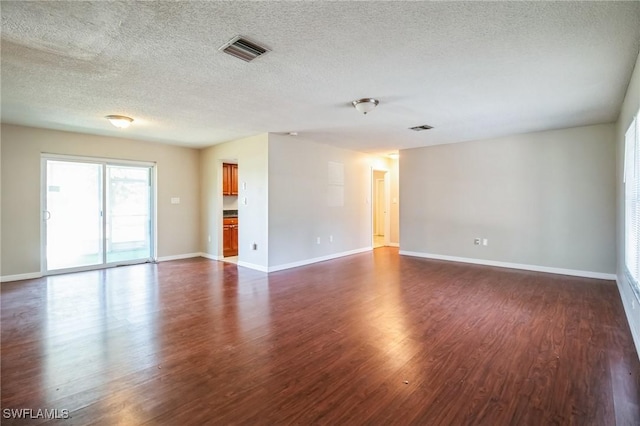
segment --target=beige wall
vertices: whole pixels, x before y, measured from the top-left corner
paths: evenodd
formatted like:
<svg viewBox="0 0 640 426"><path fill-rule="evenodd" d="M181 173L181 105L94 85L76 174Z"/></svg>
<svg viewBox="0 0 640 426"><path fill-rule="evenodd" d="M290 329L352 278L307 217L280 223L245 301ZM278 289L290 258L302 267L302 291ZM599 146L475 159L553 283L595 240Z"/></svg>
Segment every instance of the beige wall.
<svg viewBox="0 0 640 426"><path fill-rule="evenodd" d="M393 245L399 245L399 208L400 204L399 195L399 159L389 160L390 168L390 191L391 201L390 224L390 243Z"/></svg>
<svg viewBox="0 0 640 426"><path fill-rule="evenodd" d="M371 167L380 167L380 159L373 159L363 154L311 142L291 144L292 139L266 134L217 145L201 150L130 140L9 125L2 125L1 166L2 202L2 276L13 277L40 273L40 251L40 178L41 154L45 153L153 162L157 163L158 222L158 253L159 258L204 253L213 258L222 258L222 227L221 162L228 160L238 161L239 167L240 193L238 197L239 222L239 264L262 270L277 266L329 256L369 247L371 242L370 221ZM326 202L326 181L319 182L316 178L320 172L326 180L328 160L345 163L345 207L323 211L315 208ZM391 171L392 196L397 198L397 175L385 160L382 167ZM397 234L397 216L392 213L392 237ZM311 243L300 241L301 235L312 234ZM275 195L270 196L270 175L274 180ZM170 204L171 197L180 197L181 203L177 205ZM292 182L300 192L292 198ZM315 244L315 236L322 236L322 245ZM277 155L276 159L269 164L269 155ZM334 242L329 245L328 236L334 235ZM254 241L259 249L250 249Z"/></svg>
<svg viewBox="0 0 640 426"><path fill-rule="evenodd" d="M623 182L625 134L635 114L637 114L640 107L640 56L639 54L627 92L616 126L616 158L617 216L617 267L618 285L638 352L640 358L640 299L634 293L628 280L624 263L625 258L624 237L624 225L625 221L624 210L624 191Z"/></svg>
<svg viewBox="0 0 640 426"><path fill-rule="evenodd" d="M41 154L45 153L153 162L157 163L157 198L158 257L165 257L199 252L198 226L199 222L199 152L194 149L115 138L32 128L3 124L1 128L2 199L2 245L1 276L41 273L40 245L41 209ZM180 197L182 203L175 205L170 204L170 197Z"/></svg>
<svg viewBox="0 0 640 426"><path fill-rule="evenodd" d="M269 265L271 269L319 258L328 257L338 254L371 247L371 160L364 154L287 136L269 134ZM328 202L328 162L344 164L344 206L330 206ZM333 236L333 242L329 242L329 236ZM321 243L316 244L319 236Z"/></svg>
<svg viewBox="0 0 640 426"><path fill-rule="evenodd" d="M223 198L222 193L222 162L230 160L238 163L239 189L238 202L239 264L262 270L267 270L268 254L268 184L269 179L268 160L268 134L255 136L212 146L201 151L201 233L201 243L202 251L212 258L219 259L223 257L222 225ZM251 245L254 241L257 245L257 250L252 250ZM243 202L246 197L247 203Z"/></svg>
<svg viewBox="0 0 640 426"><path fill-rule="evenodd" d="M401 152L400 163L401 228L400 237L401 251L408 252L609 274L615 273L615 133L613 125L607 124L511 136L502 138L406 150ZM488 247L473 245L474 238L488 238Z"/></svg>

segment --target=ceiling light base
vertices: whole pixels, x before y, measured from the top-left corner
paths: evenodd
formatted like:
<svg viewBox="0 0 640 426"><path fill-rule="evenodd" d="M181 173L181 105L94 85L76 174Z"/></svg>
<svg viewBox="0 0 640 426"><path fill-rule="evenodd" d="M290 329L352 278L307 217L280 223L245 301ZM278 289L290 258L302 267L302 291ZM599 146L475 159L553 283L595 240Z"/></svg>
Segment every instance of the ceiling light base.
<svg viewBox="0 0 640 426"><path fill-rule="evenodd" d="M367 113L372 111L379 103L378 99L368 98L364 98L357 100L353 101L352 104L358 111L366 115Z"/></svg>
<svg viewBox="0 0 640 426"><path fill-rule="evenodd" d="M109 120L115 127L122 129L129 127L129 126L134 120L131 118L126 116L118 115L107 115L105 118Z"/></svg>

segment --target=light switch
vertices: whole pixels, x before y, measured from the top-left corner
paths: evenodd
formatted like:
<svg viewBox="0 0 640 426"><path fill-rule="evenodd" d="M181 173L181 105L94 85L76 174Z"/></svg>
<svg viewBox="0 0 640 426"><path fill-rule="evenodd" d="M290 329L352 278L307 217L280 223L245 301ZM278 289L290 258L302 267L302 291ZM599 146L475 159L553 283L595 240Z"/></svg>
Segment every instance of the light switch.
<svg viewBox="0 0 640 426"><path fill-rule="evenodd" d="M247 198L245 197L243 197L243 205L247 205Z"/></svg>
<svg viewBox="0 0 640 426"><path fill-rule="evenodd" d="M178 197L171 197L171 204L180 204L180 198Z"/></svg>

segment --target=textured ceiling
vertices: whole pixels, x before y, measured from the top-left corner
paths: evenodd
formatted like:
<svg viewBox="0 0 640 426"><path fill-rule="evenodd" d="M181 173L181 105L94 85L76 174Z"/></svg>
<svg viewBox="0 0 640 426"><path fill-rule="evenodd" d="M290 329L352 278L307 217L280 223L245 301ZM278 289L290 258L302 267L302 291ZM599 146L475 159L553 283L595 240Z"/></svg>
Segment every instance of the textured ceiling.
<svg viewBox="0 0 640 426"><path fill-rule="evenodd" d="M298 132L300 137L366 152L375 152L615 121L640 45L640 2L131 2L2 2L1 86L2 122L202 147L263 132ZM249 64L217 50L238 33L264 44L273 51ZM379 98L379 108L364 117L349 104L362 96ZM110 113L133 116L136 122L125 131L115 129L103 118ZM406 128L426 123L435 128L415 133Z"/></svg>

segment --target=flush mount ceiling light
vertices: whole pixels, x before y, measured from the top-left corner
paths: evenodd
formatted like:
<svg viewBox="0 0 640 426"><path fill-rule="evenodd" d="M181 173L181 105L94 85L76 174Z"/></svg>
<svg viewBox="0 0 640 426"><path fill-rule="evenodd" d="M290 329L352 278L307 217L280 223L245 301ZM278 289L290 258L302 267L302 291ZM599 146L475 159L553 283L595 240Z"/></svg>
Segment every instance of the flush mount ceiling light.
<svg viewBox="0 0 640 426"><path fill-rule="evenodd" d="M131 118L126 116L116 115L109 115L104 118L107 118L115 127L123 129L129 127L132 122L135 121Z"/></svg>
<svg viewBox="0 0 640 426"><path fill-rule="evenodd" d="M423 131L432 129L434 127L427 125L420 125L422 126L417 126L409 128L409 130L418 131Z"/></svg>
<svg viewBox="0 0 640 426"><path fill-rule="evenodd" d="M389 158L394 159L398 159L399 157L399 153L389 153L388 156Z"/></svg>
<svg viewBox="0 0 640 426"><path fill-rule="evenodd" d="M368 98L363 98L352 102L353 106L360 112L366 115L366 114L374 109L379 103L378 99Z"/></svg>

